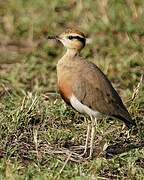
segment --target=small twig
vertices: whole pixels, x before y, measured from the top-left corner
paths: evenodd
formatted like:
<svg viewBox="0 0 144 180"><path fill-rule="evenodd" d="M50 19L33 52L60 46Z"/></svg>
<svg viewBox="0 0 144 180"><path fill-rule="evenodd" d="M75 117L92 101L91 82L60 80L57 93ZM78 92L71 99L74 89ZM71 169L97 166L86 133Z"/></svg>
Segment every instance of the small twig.
<svg viewBox="0 0 144 180"><path fill-rule="evenodd" d="M39 158L38 145L38 140L37 135L38 137L38 133L37 129L34 129L33 132L34 138L34 142L37 156L37 160Z"/></svg>
<svg viewBox="0 0 144 180"><path fill-rule="evenodd" d="M68 157L64 163L59 173L60 174L61 174L65 167L68 162L69 161L72 154L71 152Z"/></svg>
<svg viewBox="0 0 144 180"><path fill-rule="evenodd" d="M47 92L47 93L42 95L42 97L46 100L47 100L53 97L55 98L59 98L61 96L56 92Z"/></svg>
<svg viewBox="0 0 144 180"><path fill-rule="evenodd" d="M10 92L10 88L9 90L3 83L2 86L5 92L10 96L11 96Z"/></svg>
<svg viewBox="0 0 144 180"><path fill-rule="evenodd" d="M143 81L144 79L144 75L142 73L140 80L140 81L137 86L138 87L134 88L134 91L132 95L131 101L132 101L137 98L138 95Z"/></svg>
<svg viewBox="0 0 144 180"><path fill-rule="evenodd" d="M97 176L97 179L104 180L109 180L109 178L101 177Z"/></svg>
<svg viewBox="0 0 144 180"><path fill-rule="evenodd" d="M21 108L21 112L24 108L26 97L25 95L22 101L21 107L20 110Z"/></svg>

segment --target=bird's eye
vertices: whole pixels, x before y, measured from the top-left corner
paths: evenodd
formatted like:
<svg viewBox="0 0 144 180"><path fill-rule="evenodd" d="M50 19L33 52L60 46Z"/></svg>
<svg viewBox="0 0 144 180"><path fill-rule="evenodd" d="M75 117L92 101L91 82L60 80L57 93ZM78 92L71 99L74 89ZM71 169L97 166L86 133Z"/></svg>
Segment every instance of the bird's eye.
<svg viewBox="0 0 144 180"><path fill-rule="evenodd" d="M68 39L71 40L73 39L73 36L68 36Z"/></svg>

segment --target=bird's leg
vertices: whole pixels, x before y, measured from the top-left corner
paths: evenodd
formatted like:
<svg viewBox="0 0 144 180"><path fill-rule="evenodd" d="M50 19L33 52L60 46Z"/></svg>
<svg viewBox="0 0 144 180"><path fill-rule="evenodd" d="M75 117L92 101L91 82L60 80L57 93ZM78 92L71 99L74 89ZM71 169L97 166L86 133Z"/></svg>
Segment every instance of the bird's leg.
<svg viewBox="0 0 144 180"><path fill-rule="evenodd" d="M92 122L91 136L90 147L90 153L88 159L91 159L93 154L93 145L95 132L95 127L97 123L97 119L95 118L96 119L91 118Z"/></svg>
<svg viewBox="0 0 144 180"><path fill-rule="evenodd" d="M84 152L80 155L83 156L86 154L88 147L88 143L90 135L91 124L92 123L88 122L87 129L86 140L85 141Z"/></svg>

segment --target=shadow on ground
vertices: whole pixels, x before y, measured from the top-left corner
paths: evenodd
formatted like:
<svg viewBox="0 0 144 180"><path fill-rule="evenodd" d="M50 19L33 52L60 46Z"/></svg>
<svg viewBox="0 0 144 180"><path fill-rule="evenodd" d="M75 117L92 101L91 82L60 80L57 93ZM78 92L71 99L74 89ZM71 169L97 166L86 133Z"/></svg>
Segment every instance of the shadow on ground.
<svg viewBox="0 0 144 180"><path fill-rule="evenodd" d="M106 158L112 158L117 155L119 155L123 153L127 152L133 149L137 149L137 148L139 149L144 148L144 141L136 142L135 143L129 140L124 140L126 141L121 141L117 143L111 145L107 147L106 151L105 149L106 154Z"/></svg>

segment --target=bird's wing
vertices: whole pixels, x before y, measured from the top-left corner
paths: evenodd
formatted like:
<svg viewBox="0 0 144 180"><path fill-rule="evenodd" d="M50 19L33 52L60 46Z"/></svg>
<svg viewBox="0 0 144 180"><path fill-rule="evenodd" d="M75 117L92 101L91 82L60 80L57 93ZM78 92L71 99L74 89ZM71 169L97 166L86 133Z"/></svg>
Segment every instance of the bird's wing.
<svg viewBox="0 0 144 180"><path fill-rule="evenodd" d="M110 82L107 78L97 66L91 63L87 63L87 65L83 67L81 74L81 78L78 78L76 85L73 85L73 92L80 102L92 109L107 115L116 117L124 121L127 125L132 124L132 120L129 114L120 97L113 87L112 86Z"/></svg>

